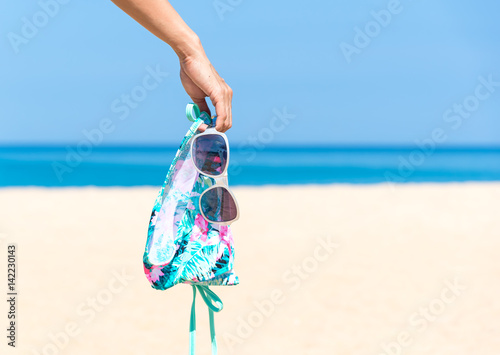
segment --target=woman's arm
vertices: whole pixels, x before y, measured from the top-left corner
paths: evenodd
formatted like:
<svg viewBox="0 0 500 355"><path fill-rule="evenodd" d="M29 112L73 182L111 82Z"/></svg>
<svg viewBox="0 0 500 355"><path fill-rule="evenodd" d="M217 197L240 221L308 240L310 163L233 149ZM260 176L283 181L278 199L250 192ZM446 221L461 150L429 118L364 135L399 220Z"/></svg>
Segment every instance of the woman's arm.
<svg viewBox="0 0 500 355"><path fill-rule="evenodd" d="M201 110L210 113L205 97L209 97L215 108L217 117L216 126L217 131L224 132L231 128L232 122L231 108L232 90L218 74L209 61L198 37L187 25L167 0L111 0L119 7L152 33L171 46L178 56L180 63L180 75L183 86L190 97L199 106Z"/></svg>

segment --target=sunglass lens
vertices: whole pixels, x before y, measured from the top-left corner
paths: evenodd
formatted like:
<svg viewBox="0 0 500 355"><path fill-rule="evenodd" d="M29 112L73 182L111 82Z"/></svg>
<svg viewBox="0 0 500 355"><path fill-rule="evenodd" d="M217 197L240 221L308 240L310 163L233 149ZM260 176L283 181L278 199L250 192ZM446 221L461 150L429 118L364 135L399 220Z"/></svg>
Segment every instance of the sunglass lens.
<svg viewBox="0 0 500 355"><path fill-rule="evenodd" d="M200 205L204 215L209 221L217 223L218 222L229 222L235 220L238 212L236 203L231 194L225 187L217 187L208 190L201 196Z"/></svg>
<svg viewBox="0 0 500 355"><path fill-rule="evenodd" d="M226 168L227 162L227 146L225 140L222 136L215 134L208 134L195 138L193 145L193 152L194 156L193 158L197 168L205 174L216 176L222 174Z"/></svg>

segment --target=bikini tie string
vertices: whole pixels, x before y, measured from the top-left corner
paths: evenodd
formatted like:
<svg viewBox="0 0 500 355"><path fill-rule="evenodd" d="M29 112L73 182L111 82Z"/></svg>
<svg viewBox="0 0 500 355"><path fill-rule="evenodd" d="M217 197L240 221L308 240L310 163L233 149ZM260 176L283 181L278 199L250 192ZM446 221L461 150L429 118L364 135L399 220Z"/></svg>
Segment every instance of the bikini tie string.
<svg viewBox="0 0 500 355"><path fill-rule="evenodd" d="M190 322L190 326L189 355L195 355L196 331L196 317L195 310L196 290L198 290L209 310L210 331L211 339L212 351L212 355L217 355L217 345L215 333L214 318L214 312L220 312L223 308L223 304L221 300L208 286L200 285L192 285L193 289L193 300L191 310Z"/></svg>

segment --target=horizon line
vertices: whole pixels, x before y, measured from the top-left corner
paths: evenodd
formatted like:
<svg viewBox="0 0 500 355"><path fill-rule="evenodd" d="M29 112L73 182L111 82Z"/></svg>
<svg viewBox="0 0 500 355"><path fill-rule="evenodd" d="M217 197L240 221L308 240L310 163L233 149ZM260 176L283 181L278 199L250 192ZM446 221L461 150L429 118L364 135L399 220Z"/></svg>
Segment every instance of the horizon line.
<svg viewBox="0 0 500 355"><path fill-rule="evenodd" d="M235 150L242 150L248 148L253 148L261 150L272 149L301 149L310 150L315 149L338 150L420 150L424 150L423 145L411 144L324 144L320 143L316 144L305 143L299 144L292 144L288 143L282 144L268 144L261 148L249 144L244 146L238 143L234 143L229 146ZM165 149L177 149L180 144L143 144L139 143L127 144L115 143L117 144L105 144L93 145L92 148L97 150L104 149L120 149L141 150L154 149L158 150ZM67 147L74 148L78 147L78 143L30 143L32 144L24 143L4 144L0 143L0 149L66 149ZM435 144L432 150L453 150L457 151L464 150L484 150L493 151L500 150L500 145L453 144L447 145L443 145Z"/></svg>

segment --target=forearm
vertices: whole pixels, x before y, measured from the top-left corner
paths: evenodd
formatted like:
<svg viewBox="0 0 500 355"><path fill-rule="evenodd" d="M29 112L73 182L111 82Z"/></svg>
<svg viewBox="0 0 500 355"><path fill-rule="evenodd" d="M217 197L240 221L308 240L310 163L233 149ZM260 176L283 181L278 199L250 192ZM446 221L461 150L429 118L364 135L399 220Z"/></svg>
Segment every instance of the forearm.
<svg viewBox="0 0 500 355"><path fill-rule="evenodd" d="M204 51L198 37L183 20L167 0L111 0L120 8L152 33L165 42L170 45L180 58L183 59Z"/></svg>
<svg viewBox="0 0 500 355"><path fill-rule="evenodd" d="M186 92L203 112L211 113L205 98L210 98L215 108L217 117L216 127L220 132L224 132L231 128L232 116L232 90L220 76L210 62L205 53L198 37L183 20L167 0L111 0L121 9L152 33L172 47L179 57L180 65L180 76L182 84Z"/></svg>

